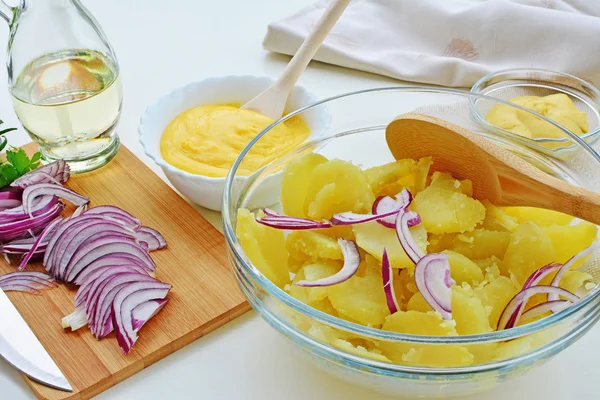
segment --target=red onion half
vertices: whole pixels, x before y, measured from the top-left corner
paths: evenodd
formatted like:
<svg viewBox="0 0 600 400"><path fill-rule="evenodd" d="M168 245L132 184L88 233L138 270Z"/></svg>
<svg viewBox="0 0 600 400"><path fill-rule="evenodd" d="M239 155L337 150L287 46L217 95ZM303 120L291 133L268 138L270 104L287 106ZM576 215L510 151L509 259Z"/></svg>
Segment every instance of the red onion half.
<svg viewBox="0 0 600 400"><path fill-rule="evenodd" d="M450 276L450 266L447 254L442 253L424 255L416 264L414 273L416 285L423 297L433 310L439 312L444 320L452 320L452 293L451 286L454 283Z"/></svg>

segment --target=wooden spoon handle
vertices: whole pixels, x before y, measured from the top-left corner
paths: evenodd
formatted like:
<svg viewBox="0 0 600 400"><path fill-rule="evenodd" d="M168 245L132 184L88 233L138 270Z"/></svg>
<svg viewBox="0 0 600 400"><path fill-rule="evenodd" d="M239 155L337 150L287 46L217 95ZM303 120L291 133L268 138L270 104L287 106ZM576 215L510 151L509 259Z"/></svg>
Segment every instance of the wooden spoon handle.
<svg viewBox="0 0 600 400"><path fill-rule="evenodd" d="M502 194L497 204L530 206L556 210L588 221L600 225L600 194L583 188L572 185L564 181L549 175L538 169L530 166L523 168L513 164L513 168L519 171L522 175L517 175L513 172L503 173L501 168L497 168L499 181L502 188Z"/></svg>
<svg viewBox="0 0 600 400"><path fill-rule="evenodd" d="M308 35L296 53L274 85L283 91L289 91L292 89L302 73L306 68L328 34L342 14L351 0L332 0L328 7Z"/></svg>

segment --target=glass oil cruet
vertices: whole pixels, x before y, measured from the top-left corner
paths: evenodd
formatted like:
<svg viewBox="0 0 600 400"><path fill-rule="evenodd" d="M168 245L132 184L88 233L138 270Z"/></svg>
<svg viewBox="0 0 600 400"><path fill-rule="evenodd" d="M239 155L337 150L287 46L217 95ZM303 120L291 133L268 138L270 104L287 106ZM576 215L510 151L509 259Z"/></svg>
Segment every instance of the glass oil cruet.
<svg viewBox="0 0 600 400"><path fill-rule="evenodd" d="M122 100L122 89L116 56L100 26L79 0L18 0L18 5L10 6L4 0L0 0L0 16L8 22L10 28L7 57L8 85L14 109L20 121L33 140L39 145L43 161L48 162L61 158L66 159L74 173L93 170L109 162L119 149L119 140L115 130L120 116Z"/></svg>

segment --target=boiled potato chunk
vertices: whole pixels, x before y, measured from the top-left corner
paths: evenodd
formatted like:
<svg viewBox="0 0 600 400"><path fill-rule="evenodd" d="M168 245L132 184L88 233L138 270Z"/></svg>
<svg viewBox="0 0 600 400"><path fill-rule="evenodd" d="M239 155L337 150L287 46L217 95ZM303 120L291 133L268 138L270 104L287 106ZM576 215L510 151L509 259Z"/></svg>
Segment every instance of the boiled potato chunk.
<svg viewBox="0 0 600 400"><path fill-rule="evenodd" d="M364 174L373 191L376 196L394 196L404 188L412 188L415 184L415 174L417 165L416 161L409 159L405 159L370 168L365 170Z"/></svg>
<svg viewBox="0 0 600 400"><path fill-rule="evenodd" d="M408 302L407 307L407 311L416 311L420 312L425 313L429 312L433 310L419 291L412 296Z"/></svg>
<svg viewBox="0 0 600 400"><path fill-rule="evenodd" d="M388 228L375 221L359 224L353 225L357 245L381 262L384 247L387 251L392 268L406 268L414 265L402 248L399 242L395 229ZM427 247L427 234L422 224L409 229L418 246L425 251Z"/></svg>
<svg viewBox="0 0 600 400"><path fill-rule="evenodd" d="M430 186L425 189L416 195L412 204L411 208L420 215L424 226L429 233L438 234L470 231L485 218L485 208L480 202L465 195L465 194Z"/></svg>
<svg viewBox="0 0 600 400"><path fill-rule="evenodd" d="M337 240L318 231L301 231L293 231L289 233L286 239L286 248L292 258L299 260L305 260L316 261L320 259L343 260L342 252Z"/></svg>
<svg viewBox="0 0 600 400"><path fill-rule="evenodd" d="M358 213L366 213L370 211L375 198L367 179L360 168L346 161L335 159L318 165L314 167L306 193L304 204L305 214L310 218L318 220L323 219L329 219L336 213L351 211Z"/></svg>
<svg viewBox="0 0 600 400"><path fill-rule="evenodd" d="M582 250L590 246L597 238L597 226L587 221L581 221L580 223L568 226L554 225L541 228L551 239L556 252L556 262L564 263L570 258ZM576 268L583 263L583 260L576 262L573 268Z"/></svg>
<svg viewBox="0 0 600 400"><path fill-rule="evenodd" d="M455 328L458 334L463 335L485 333L492 331L489 321L489 309L485 307L480 298L475 296L472 289L454 285L452 288L452 316L456 324ZM417 311L423 313L433 311L420 293L416 293L408 302L407 309L411 311Z"/></svg>
<svg viewBox="0 0 600 400"><path fill-rule="evenodd" d="M501 276L496 279L479 288L475 289L476 296L480 299L483 306L489 308L489 313L488 317L490 326L495 329L502 312L510 300L517 294L518 290L510 279L503 276Z"/></svg>
<svg viewBox="0 0 600 400"><path fill-rule="evenodd" d="M453 191L458 193L462 193L470 197L474 196L473 195L473 190L472 181L467 179L462 181L454 178L451 174L437 171L432 174L430 187L433 187Z"/></svg>
<svg viewBox="0 0 600 400"><path fill-rule="evenodd" d="M473 364L473 356L465 347L448 345L419 345L408 343L394 343L382 341L378 343L378 347L383 350L384 355L394 362L401 364L433 366L461 366ZM453 336L457 335L453 322L443 320L439 314L433 312L401 311L387 317L382 329L401 333L422 335Z"/></svg>
<svg viewBox="0 0 600 400"><path fill-rule="evenodd" d="M417 169L415 175L415 184L413 194L415 194L424 190L427 184L427 180L429 175L430 168L433 163L432 157L422 157L417 163Z"/></svg>
<svg viewBox="0 0 600 400"><path fill-rule="evenodd" d="M268 279L274 284L282 289L290 280L290 276L287 264L287 253L285 249L284 231L262 225L256 222L254 215L246 209L238 209L236 233L242 248L254 266Z"/></svg>
<svg viewBox="0 0 600 400"><path fill-rule="evenodd" d="M391 362L388 358L384 356L380 350L376 349L369 350L361 345L356 346L352 345L352 343L346 340L340 339L335 339L330 343L337 348L352 354L382 362Z"/></svg>
<svg viewBox="0 0 600 400"><path fill-rule="evenodd" d="M456 329L459 335L463 335L487 333L492 331L488 316L489 310L485 308L480 299L474 295L472 289L467 289L456 285L452 287L452 314L453 318L456 322Z"/></svg>
<svg viewBox="0 0 600 400"><path fill-rule="evenodd" d="M337 311L341 317L367 326L378 327L384 323L385 317L390 314L385 297L381 275L367 274L363 277L355 275L345 282L328 287L328 295L332 305Z"/></svg>
<svg viewBox="0 0 600 400"><path fill-rule="evenodd" d="M505 268L509 271L502 271L505 276L508 272L513 273L520 286L536 270L548 264L557 260L556 253L552 239L538 226L532 222L528 222L519 226L511 235L509 244L504 259Z"/></svg>
<svg viewBox="0 0 600 400"><path fill-rule="evenodd" d="M480 268L484 274L484 281L490 282L498 278L501 274L501 270L508 270L504 265L503 261L494 256L480 260L476 260L474 261Z"/></svg>
<svg viewBox="0 0 600 400"><path fill-rule="evenodd" d="M476 230L457 235L453 240L451 249L473 260L485 259L493 256L502 259L504 256L509 243L510 235L508 232L484 230L485 229L476 229Z"/></svg>
<svg viewBox="0 0 600 400"><path fill-rule="evenodd" d="M586 292L585 283L592 282L593 278L590 274L580 271L575 271L571 270L565 272L560 281L559 286L571 292L576 294L581 291Z"/></svg>
<svg viewBox="0 0 600 400"><path fill-rule="evenodd" d="M328 297L328 287L305 287L293 285L300 280L307 280L312 281L324 278L336 274L341 268L341 262L339 263L322 261L306 265L297 273L288 292L294 297L306 304L312 305L325 299Z"/></svg>
<svg viewBox="0 0 600 400"><path fill-rule="evenodd" d="M484 199L483 204L486 210L486 215L484 220L482 224L483 228L493 231L507 231L511 232L515 231L519 227L519 223L516 217L512 216L507 213L501 208L495 206L488 201Z"/></svg>
<svg viewBox="0 0 600 400"><path fill-rule="evenodd" d="M312 178L312 172L317 165L327 162L327 158L321 155L314 153L309 153L298 157L291 161L284 170L281 187L281 203L283 211L286 215L301 217L305 217L304 204L305 197Z"/></svg>
<svg viewBox="0 0 600 400"><path fill-rule="evenodd" d="M477 285L483 281L483 273L479 266L469 259L461 254L448 250L444 251L448 256L451 276L458 284L467 283L470 285Z"/></svg>
<svg viewBox="0 0 600 400"><path fill-rule="evenodd" d="M434 234L428 234L428 240L429 244L427 248L427 253L438 253L452 248L455 237L459 234L455 233L446 233L438 235Z"/></svg>
<svg viewBox="0 0 600 400"><path fill-rule="evenodd" d="M574 218L572 216L562 213L556 211L532 207L501 207L501 210L507 214L515 218L521 224L528 222L532 222L541 227L555 225L569 225Z"/></svg>

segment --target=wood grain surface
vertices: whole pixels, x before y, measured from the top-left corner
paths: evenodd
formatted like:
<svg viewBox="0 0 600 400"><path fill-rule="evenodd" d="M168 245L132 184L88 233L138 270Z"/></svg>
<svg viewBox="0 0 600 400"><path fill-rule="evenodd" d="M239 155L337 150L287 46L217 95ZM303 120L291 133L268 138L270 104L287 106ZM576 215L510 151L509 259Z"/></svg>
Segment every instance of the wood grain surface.
<svg viewBox="0 0 600 400"><path fill-rule="evenodd" d="M100 341L96 340L86 327L72 333L61 328L61 318L73 311L76 288L63 285L39 295L8 292L9 297L74 388L74 393L60 392L25 379L39 399L87 399L102 392L245 312L251 308L236 285L227 258L224 237L192 207L128 150L123 145L115 159L106 166L90 173L72 176L67 186L91 198L91 206L107 204L119 206L141 219L143 224L156 228L164 235L168 244L167 249L151 252L157 266L157 279L173 284L168 303L162 311L140 330L140 338L129 355L124 355L118 346L114 333ZM0 259L0 275L16 270L17 259L10 265ZM37 263L27 268L43 271L41 264ZM36 150L33 144L24 148L30 153ZM73 208L69 207L64 214L72 212Z"/></svg>

